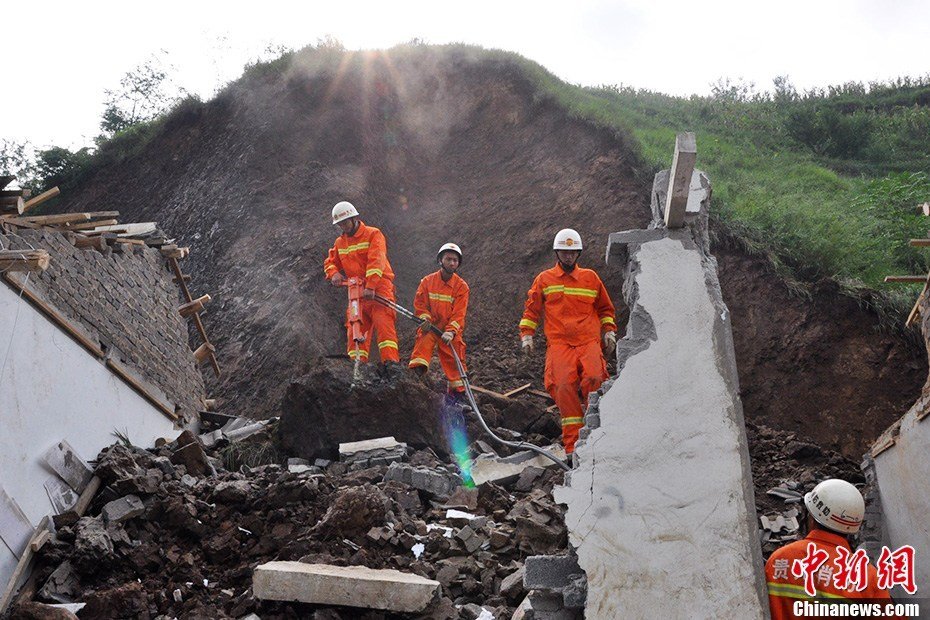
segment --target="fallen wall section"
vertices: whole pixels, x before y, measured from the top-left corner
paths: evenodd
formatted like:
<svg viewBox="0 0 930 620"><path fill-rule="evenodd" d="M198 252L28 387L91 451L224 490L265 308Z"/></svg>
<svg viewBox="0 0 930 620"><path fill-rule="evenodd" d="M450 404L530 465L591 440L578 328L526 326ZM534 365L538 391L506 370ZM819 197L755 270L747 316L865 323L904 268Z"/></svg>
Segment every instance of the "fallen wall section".
<svg viewBox="0 0 930 620"><path fill-rule="evenodd" d="M728 310L721 297L715 260L709 255L706 222L711 188L705 174L694 172L684 229L666 230L659 206L665 204L668 172L657 174L653 195L654 222L651 229L611 234L607 261L626 270L624 292L631 314L626 336L618 344L618 376L592 401L567 485L556 490L556 500L567 505L566 521L571 542L588 582L586 617L724 617L761 618L767 615L762 556L756 529L753 491Z"/></svg>

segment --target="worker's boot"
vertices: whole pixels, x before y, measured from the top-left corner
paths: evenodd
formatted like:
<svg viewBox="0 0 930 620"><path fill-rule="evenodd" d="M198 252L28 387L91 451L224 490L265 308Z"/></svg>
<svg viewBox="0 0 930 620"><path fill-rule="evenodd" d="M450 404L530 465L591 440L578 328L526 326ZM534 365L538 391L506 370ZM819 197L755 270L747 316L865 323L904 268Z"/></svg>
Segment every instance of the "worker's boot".
<svg viewBox="0 0 930 620"><path fill-rule="evenodd" d="M382 364L380 373L383 378L388 381L398 381L402 376L404 371L402 367L398 362L392 361L387 361Z"/></svg>

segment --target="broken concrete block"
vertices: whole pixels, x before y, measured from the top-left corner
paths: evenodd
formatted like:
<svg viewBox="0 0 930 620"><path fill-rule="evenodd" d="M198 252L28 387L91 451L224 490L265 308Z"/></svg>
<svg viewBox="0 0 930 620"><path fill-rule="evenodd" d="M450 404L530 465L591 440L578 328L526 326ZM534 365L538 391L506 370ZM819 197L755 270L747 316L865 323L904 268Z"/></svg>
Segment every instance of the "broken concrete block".
<svg viewBox="0 0 930 620"><path fill-rule="evenodd" d="M199 440L191 431L186 430L176 439L178 447L172 455L170 461L176 465L184 465L188 473L194 476L207 476L215 473Z"/></svg>
<svg viewBox="0 0 930 620"><path fill-rule="evenodd" d="M416 575L388 569L376 570L361 566L340 567L322 564L304 564L297 562L276 561L257 566L253 576L253 591L256 598L265 600L294 601L322 605L336 605L410 613L422 612L435 600L440 590L440 583Z"/></svg>
<svg viewBox="0 0 930 620"><path fill-rule="evenodd" d="M560 591L570 585L572 577L583 573L577 562L577 558L570 556L529 556L525 562L524 586L529 589L539 589L551 591L556 590Z"/></svg>
<svg viewBox="0 0 930 620"><path fill-rule="evenodd" d="M214 500L225 504L233 504L243 502L247 500L251 492L251 484L246 480L232 480L221 482L215 486L213 497Z"/></svg>
<svg viewBox="0 0 930 620"><path fill-rule="evenodd" d="M583 575L576 575L571 578L569 585L562 589L563 603L563 607L571 609L582 609L585 607L587 595L587 578Z"/></svg>
<svg viewBox="0 0 930 620"><path fill-rule="evenodd" d="M461 541L469 553L472 553L482 546L486 540L485 538L477 534L470 526L466 525L455 534L455 537Z"/></svg>
<svg viewBox="0 0 930 620"><path fill-rule="evenodd" d="M398 442L392 437L384 437L380 438L339 444L340 461L350 464L361 463L366 466L386 465L404 459L407 453L407 444Z"/></svg>
<svg viewBox="0 0 930 620"><path fill-rule="evenodd" d="M140 498L134 495L128 495L124 497L107 503L102 509L101 514L106 522L120 523L145 514L145 507Z"/></svg>
<svg viewBox="0 0 930 620"><path fill-rule="evenodd" d="M384 477L384 481L396 480L418 489L439 496L446 497L452 494L462 483L462 478L455 474L444 473L423 467L417 467L394 462L387 470Z"/></svg>
<svg viewBox="0 0 930 620"><path fill-rule="evenodd" d="M556 467L555 463L550 459L531 451L524 451L505 458L497 458L481 455L472 462L471 475L475 484L479 486L488 482L493 482L497 484L506 484L519 478L523 471L529 467L543 468ZM553 454L557 459L565 459L564 447L560 446L550 446L545 449Z"/></svg>
<svg viewBox="0 0 930 620"><path fill-rule="evenodd" d="M81 591L78 577L74 570L70 561L64 561L52 573L39 591L38 595L43 599L57 602L66 603L74 601Z"/></svg>
<svg viewBox="0 0 930 620"><path fill-rule="evenodd" d="M525 569L522 565L520 568L503 579L500 588L500 594L506 598L509 602L515 602L521 599L524 595L526 591L523 583L524 579Z"/></svg>

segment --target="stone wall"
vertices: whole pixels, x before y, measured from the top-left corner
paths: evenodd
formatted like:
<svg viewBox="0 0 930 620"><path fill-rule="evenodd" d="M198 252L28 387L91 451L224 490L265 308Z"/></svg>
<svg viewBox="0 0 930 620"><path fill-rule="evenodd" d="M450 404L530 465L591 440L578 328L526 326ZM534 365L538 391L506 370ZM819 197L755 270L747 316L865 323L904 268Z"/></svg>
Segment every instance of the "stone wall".
<svg viewBox="0 0 930 620"><path fill-rule="evenodd" d="M29 273L26 287L78 326L93 341L99 343L108 358L116 361L136 375L152 393L187 421L202 407L201 401L205 394L203 379L189 346L187 321L179 315L180 294L165 260L157 249L139 246L120 246L121 251L108 249L105 253L75 248L63 233L35 230L0 237L0 246L9 249L31 248L45 249L51 254L51 263L47 271ZM14 276L18 282L24 282L24 274L19 273Z"/></svg>

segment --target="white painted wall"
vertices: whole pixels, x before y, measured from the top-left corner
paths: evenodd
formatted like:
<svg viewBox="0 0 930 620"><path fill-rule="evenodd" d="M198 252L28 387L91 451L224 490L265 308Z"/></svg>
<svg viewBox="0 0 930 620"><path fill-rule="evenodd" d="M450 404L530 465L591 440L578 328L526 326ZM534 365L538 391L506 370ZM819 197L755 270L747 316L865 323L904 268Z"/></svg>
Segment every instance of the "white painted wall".
<svg viewBox="0 0 930 620"><path fill-rule="evenodd" d="M902 419L899 434L894 445L874 458L875 470L881 499L882 519L887 545L893 550L907 544L915 548L915 580L917 587L916 598L926 601L930 584L930 520L926 519L930 511L930 425L930 416L918 421L915 414L922 408L914 407ZM897 587L891 594L896 599L911 598L903 589Z"/></svg>
<svg viewBox="0 0 930 620"><path fill-rule="evenodd" d="M53 511L43 485L54 473L42 460L43 454L60 440L66 439L85 460L96 458L100 450L116 441L113 430L125 431L135 445L151 446L158 437L175 438L179 432L171 421L146 401L90 354L7 286L0 282L0 485L19 505L34 525ZM0 542L0 592L4 587L17 564L17 557Z"/></svg>

